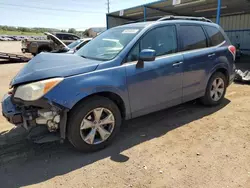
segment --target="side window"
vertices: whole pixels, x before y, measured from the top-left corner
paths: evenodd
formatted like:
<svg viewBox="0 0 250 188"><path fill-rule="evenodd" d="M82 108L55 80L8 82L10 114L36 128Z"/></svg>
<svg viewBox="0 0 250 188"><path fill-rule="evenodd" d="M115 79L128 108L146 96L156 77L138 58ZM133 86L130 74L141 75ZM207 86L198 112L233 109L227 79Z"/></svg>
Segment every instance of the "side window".
<svg viewBox="0 0 250 188"><path fill-rule="evenodd" d="M78 40L79 38L80 37L74 36L72 36L73 40Z"/></svg>
<svg viewBox="0 0 250 188"><path fill-rule="evenodd" d="M146 49L152 49L156 51L156 56L159 56L173 53L177 52L177 43L175 26L165 26L163 27L157 28L147 33L142 39L140 44L141 50Z"/></svg>
<svg viewBox="0 0 250 188"><path fill-rule="evenodd" d="M160 27L148 32L133 48L130 52L127 58L127 62L136 61L139 59L139 54L141 50L146 49L152 49L156 51L156 56L166 55L169 54L177 52L177 46L176 31L175 26L163 26L165 27Z"/></svg>
<svg viewBox="0 0 250 188"><path fill-rule="evenodd" d="M220 44L224 41L225 41L225 39L221 32L216 27L208 26L204 26L205 29L208 34L208 35L210 39L210 45L212 46L216 46Z"/></svg>
<svg viewBox="0 0 250 188"><path fill-rule="evenodd" d="M65 38L64 40L78 40L80 38L78 37L73 35L67 34L69 35L65 35L64 39Z"/></svg>
<svg viewBox="0 0 250 188"><path fill-rule="evenodd" d="M61 34L56 34L56 37L60 39L61 40L63 40L63 35Z"/></svg>
<svg viewBox="0 0 250 188"><path fill-rule="evenodd" d="M179 29L180 36L182 40L182 51L193 50L207 47L207 43L205 34L201 26L197 26L183 25L181 26L180 27L180 31Z"/></svg>
<svg viewBox="0 0 250 188"><path fill-rule="evenodd" d="M73 40L73 37L70 35L64 35L63 38L65 40Z"/></svg>

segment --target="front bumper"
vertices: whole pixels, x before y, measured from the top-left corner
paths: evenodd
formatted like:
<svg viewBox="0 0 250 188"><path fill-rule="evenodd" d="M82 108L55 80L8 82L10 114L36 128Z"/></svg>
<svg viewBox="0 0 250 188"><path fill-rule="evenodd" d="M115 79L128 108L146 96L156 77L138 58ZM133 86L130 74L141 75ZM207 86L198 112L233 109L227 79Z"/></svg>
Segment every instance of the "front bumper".
<svg viewBox="0 0 250 188"><path fill-rule="evenodd" d="M17 106L12 103L11 99L11 95L7 94L6 94L3 99L2 102L2 113L5 118L11 123L15 125L19 125L23 123L23 119L22 114L20 110Z"/></svg>
<svg viewBox="0 0 250 188"><path fill-rule="evenodd" d="M50 132L54 132L60 129L60 137L65 140L66 137L66 129L67 117L68 109L60 106L45 99L41 99L37 101L31 102L26 102L16 101L16 99L12 99L12 95L6 94L2 101L2 113L5 118L11 123L17 126L21 126L28 130L32 127L42 124L47 126Z"/></svg>

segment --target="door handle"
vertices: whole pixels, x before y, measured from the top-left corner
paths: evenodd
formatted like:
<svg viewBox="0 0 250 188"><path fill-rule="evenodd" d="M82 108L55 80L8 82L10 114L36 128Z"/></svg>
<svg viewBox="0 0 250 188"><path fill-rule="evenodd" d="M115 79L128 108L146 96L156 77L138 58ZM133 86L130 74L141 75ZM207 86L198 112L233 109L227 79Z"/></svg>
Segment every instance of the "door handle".
<svg viewBox="0 0 250 188"><path fill-rule="evenodd" d="M184 63L182 62L178 62L176 63L175 63L171 66L176 67L177 67L181 65L182 64Z"/></svg>
<svg viewBox="0 0 250 188"><path fill-rule="evenodd" d="M216 55L215 53L211 53L213 54L209 54L208 57L212 57Z"/></svg>

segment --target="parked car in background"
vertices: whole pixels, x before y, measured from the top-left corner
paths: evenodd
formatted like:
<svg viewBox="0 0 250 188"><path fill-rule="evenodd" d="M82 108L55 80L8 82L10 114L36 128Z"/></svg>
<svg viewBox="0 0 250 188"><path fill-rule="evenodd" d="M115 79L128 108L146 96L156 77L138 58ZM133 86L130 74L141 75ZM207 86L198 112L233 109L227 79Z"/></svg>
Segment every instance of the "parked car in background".
<svg viewBox="0 0 250 188"><path fill-rule="evenodd" d="M0 36L0 41L7 41L7 40L4 36Z"/></svg>
<svg viewBox="0 0 250 188"><path fill-rule="evenodd" d="M74 54L65 54L42 53L33 58L15 77L10 84L11 90L4 98L2 104L3 114L12 124L21 125L27 129L37 125L44 125L52 132L59 132L61 139L68 138L74 147L81 151L95 151L103 148L112 142L119 131L122 121L130 119L196 99L200 99L203 104L211 106L222 104L227 88L235 78L235 56L236 50L220 26L204 18L186 17L179 17L171 16L152 22L135 23L112 28L104 32L85 45Z"/></svg>
<svg viewBox="0 0 250 188"><path fill-rule="evenodd" d="M9 36L9 38L14 39L12 40L17 41L17 37L15 36Z"/></svg>
<svg viewBox="0 0 250 188"><path fill-rule="evenodd" d="M73 42L68 45L67 45L61 40L54 35L50 33L47 33L47 37L48 35L52 41L56 44L57 44L58 48L56 50L52 50L51 53L69 53L73 54L74 53L86 44L91 40L93 39L91 38L86 38L77 40Z"/></svg>
<svg viewBox="0 0 250 188"><path fill-rule="evenodd" d="M70 50L69 49L69 53L75 52L81 48L85 45L91 40L93 39L91 38L82 38L84 39L80 39L74 42L73 42L67 46Z"/></svg>
<svg viewBox="0 0 250 188"><path fill-rule="evenodd" d="M20 36L14 36L14 38L18 41L20 41L24 39L24 37Z"/></svg>
<svg viewBox="0 0 250 188"><path fill-rule="evenodd" d="M33 55L35 55L41 52L49 52L53 50L56 50L60 48L59 44L54 43L52 39L51 41L51 35L50 33L46 32L45 35L47 35L47 40L38 40L26 39L22 40L22 49L21 49L23 53L30 53ZM76 40L80 39L79 37L73 34L67 33L52 33L52 35L56 36L57 38L61 40L67 45L71 43Z"/></svg>
<svg viewBox="0 0 250 188"><path fill-rule="evenodd" d="M73 54L74 53L89 42L89 41L93 39L91 38L86 38L77 40L66 46L66 44L65 44L59 39L53 35L53 36L50 37L53 38L54 42L57 43L61 43L62 48L57 50L51 51L53 53L69 53Z"/></svg>
<svg viewBox="0 0 250 188"><path fill-rule="evenodd" d="M5 35L3 36L2 37L1 35L0 40L5 41L11 41L15 40L10 37Z"/></svg>

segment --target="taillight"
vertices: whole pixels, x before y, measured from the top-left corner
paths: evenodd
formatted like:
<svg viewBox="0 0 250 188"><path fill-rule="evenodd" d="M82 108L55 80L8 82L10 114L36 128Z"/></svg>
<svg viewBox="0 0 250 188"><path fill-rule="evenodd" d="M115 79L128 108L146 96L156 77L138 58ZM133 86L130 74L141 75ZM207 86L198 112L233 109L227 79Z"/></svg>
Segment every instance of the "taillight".
<svg viewBox="0 0 250 188"><path fill-rule="evenodd" d="M9 90L8 93L10 95L14 94L13 93L13 90Z"/></svg>
<svg viewBox="0 0 250 188"><path fill-rule="evenodd" d="M235 61L236 55L236 47L232 45L231 44L228 48L228 49L231 53L233 56Z"/></svg>
<svg viewBox="0 0 250 188"><path fill-rule="evenodd" d="M31 42L27 41L26 42L27 49L29 47L30 43Z"/></svg>

